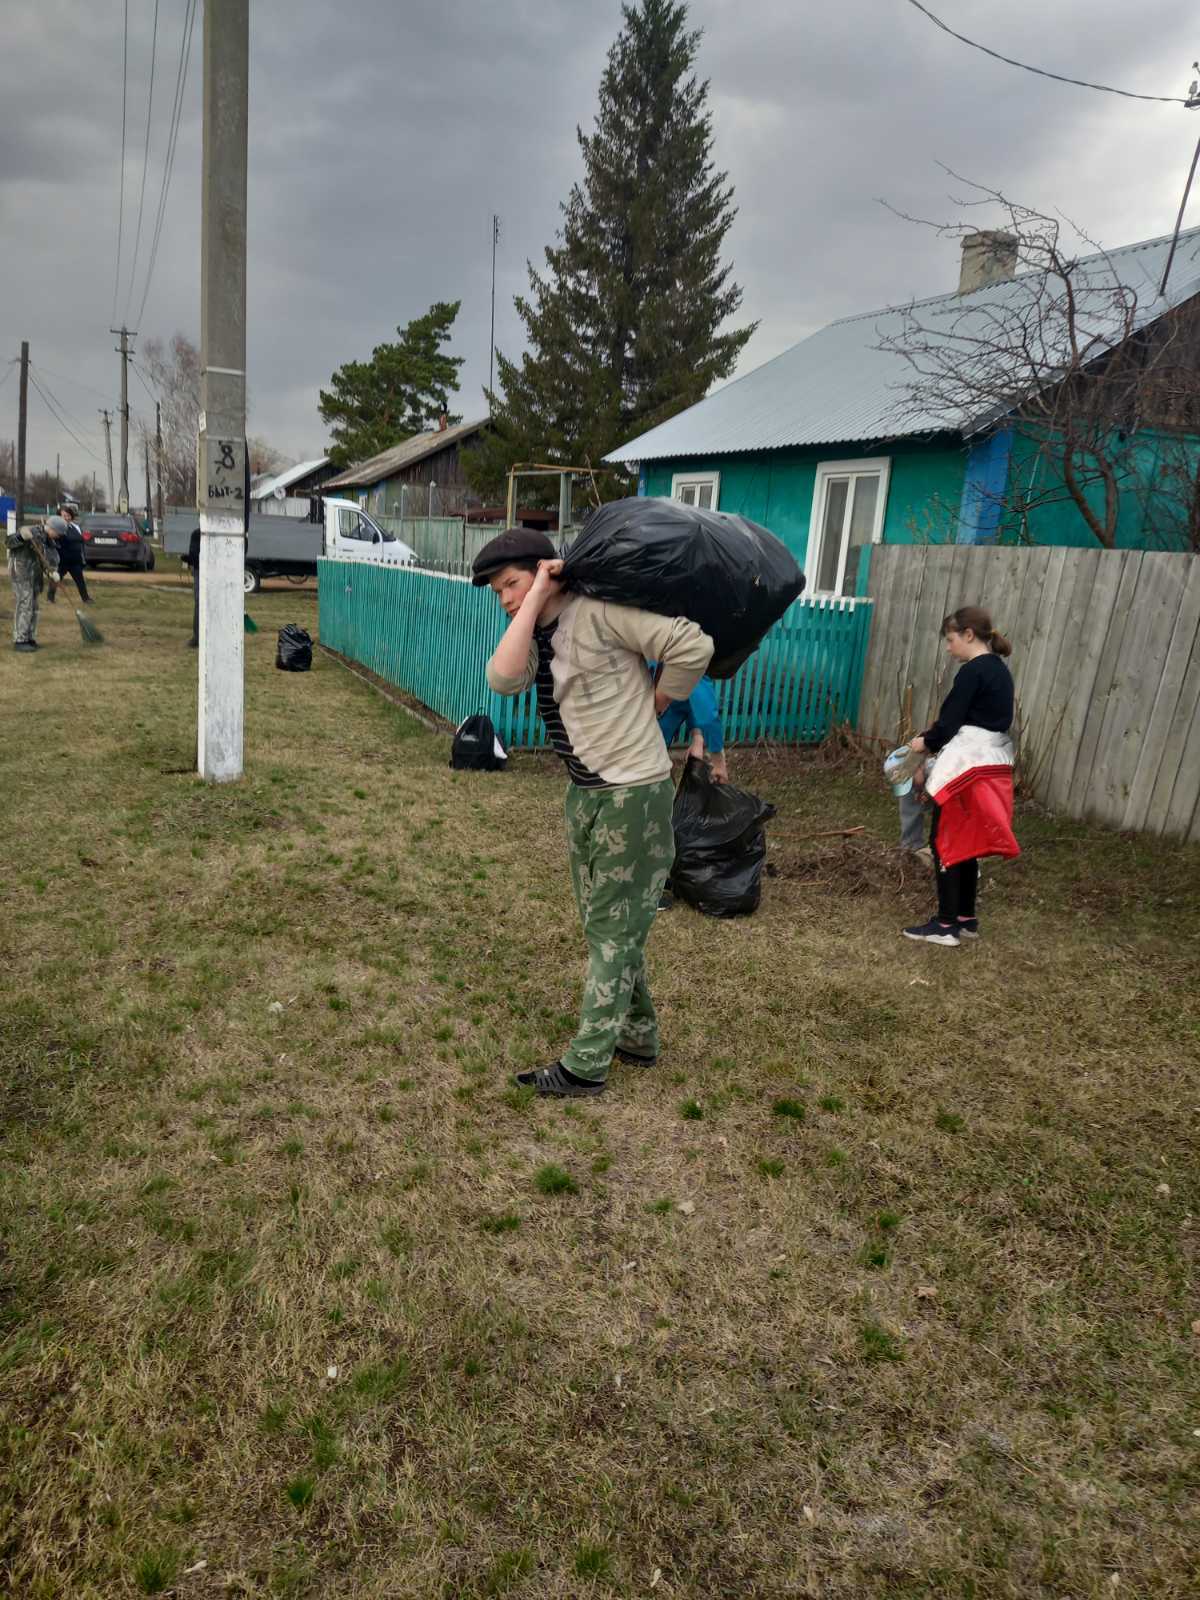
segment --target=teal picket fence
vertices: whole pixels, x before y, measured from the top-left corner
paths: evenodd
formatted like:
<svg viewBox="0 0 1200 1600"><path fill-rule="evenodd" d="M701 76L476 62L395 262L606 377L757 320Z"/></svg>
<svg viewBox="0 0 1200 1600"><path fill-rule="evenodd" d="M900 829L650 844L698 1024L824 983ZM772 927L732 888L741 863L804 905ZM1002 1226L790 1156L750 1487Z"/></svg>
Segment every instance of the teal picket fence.
<svg viewBox="0 0 1200 1600"><path fill-rule="evenodd" d="M508 698L493 694L485 683L484 668L507 622L492 593L462 577L412 568L374 566L364 562L321 560L318 565L320 642L392 683L452 725L477 712L487 712L509 748L531 748L545 743L532 695ZM818 598L797 600L735 677L717 685L727 742L744 744L764 739L793 744L818 743L837 725L856 721L873 602L864 599Z"/></svg>

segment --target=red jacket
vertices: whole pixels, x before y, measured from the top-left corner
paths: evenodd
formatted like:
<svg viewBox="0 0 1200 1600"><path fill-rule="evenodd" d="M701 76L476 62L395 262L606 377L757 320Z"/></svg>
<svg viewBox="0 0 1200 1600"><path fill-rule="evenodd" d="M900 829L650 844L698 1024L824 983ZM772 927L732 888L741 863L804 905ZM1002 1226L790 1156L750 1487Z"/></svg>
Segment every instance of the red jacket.
<svg viewBox="0 0 1200 1600"><path fill-rule="evenodd" d="M937 856L945 868L976 857L996 856L1012 858L1021 853L1012 830L1013 799L1012 768L1006 764L969 769L951 782L936 798L940 808L936 834Z"/></svg>

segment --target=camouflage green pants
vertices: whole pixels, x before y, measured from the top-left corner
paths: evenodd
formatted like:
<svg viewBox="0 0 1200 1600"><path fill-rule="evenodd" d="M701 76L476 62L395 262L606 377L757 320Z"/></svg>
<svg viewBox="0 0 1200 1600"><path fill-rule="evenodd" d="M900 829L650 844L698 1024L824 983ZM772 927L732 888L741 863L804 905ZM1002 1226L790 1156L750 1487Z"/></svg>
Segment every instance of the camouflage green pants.
<svg viewBox="0 0 1200 1600"><path fill-rule="evenodd" d="M650 785L591 790L572 785L566 800L567 830L572 881L589 950L579 1029L561 1060L574 1075L598 1081L605 1078L616 1047L650 1058L658 1053L657 1020L646 977L644 949L674 856L672 823L673 787L669 778Z"/></svg>
<svg viewBox="0 0 1200 1600"><path fill-rule="evenodd" d="M38 621L39 597L43 583L41 570L18 554L10 563L12 583L13 618L13 642L19 643L35 639Z"/></svg>

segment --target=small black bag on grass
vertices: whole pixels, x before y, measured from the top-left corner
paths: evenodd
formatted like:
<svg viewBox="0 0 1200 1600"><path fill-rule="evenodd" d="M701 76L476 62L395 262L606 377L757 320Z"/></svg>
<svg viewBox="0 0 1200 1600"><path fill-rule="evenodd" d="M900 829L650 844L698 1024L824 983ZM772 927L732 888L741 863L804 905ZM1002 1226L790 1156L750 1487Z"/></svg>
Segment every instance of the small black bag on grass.
<svg viewBox="0 0 1200 1600"><path fill-rule="evenodd" d="M707 916L726 918L754 913L760 903L762 871L767 851L764 824L776 814L773 805L732 785L715 783L707 762L690 756L675 795L672 820L677 854L669 882L674 895Z"/></svg>
<svg viewBox="0 0 1200 1600"><path fill-rule="evenodd" d="M281 670L297 672L311 670L313 655L313 642L309 633L298 625L290 624L279 630L277 646L276 667Z"/></svg>
<svg viewBox="0 0 1200 1600"><path fill-rule="evenodd" d="M506 771L507 753L496 732L491 718L483 714L476 714L466 718L456 731L452 746L450 766L457 770Z"/></svg>
<svg viewBox="0 0 1200 1600"><path fill-rule="evenodd" d="M779 620L804 587L805 578L788 547L766 529L742 517L653 497L628 497L593 510L565 559L562 577L566 588L600 600L642 608L661 615L685 617L699 624L714 641L714 655L708 670L711 678L729 678L752 655L769 629Z"/></svg>

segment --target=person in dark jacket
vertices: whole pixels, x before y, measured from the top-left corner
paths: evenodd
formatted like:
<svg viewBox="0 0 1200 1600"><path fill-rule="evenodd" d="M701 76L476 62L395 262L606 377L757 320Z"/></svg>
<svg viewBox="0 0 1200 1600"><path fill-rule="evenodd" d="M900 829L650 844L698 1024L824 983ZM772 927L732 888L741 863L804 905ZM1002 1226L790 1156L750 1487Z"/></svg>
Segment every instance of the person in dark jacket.
<svg viewBox="0 0 1200 1600"><path fill-rule="evenodd" d="M63 583L68 575L73 579L82 604L93 603L86 584L82 532L78 519L78 506L76 502L67 500L61 505L59 513L65 527L58 540L60 579Z"/></svg>
<svg viewBox="0 0 1200 1600"><path fill-rule="evenodd" d="M1004 659L1012 653L1009 641L995 629L987 611L979 607L961 607L943 620L947 653L962 665L933 725L909 744L913 752L927 752L934 758L927 768L926 789L934 810L930 842L937 874L938 910L934 919L902 930L906 938L952 947L979 934L976 901L980 855L1014 856L1020 852L1011 831L1013 746L1009 735L1015 708L1013 679Z"/></svg>
<svg viewBox="0 0 1200 1600"><path fill-rule="evenodd" d="M187 555L181 559L191 569L193 585L193 620L192 635L188 642L188 648L198 648L200 587L200 555L201 535L200 528L196 526L190 537Z"/></svg>

